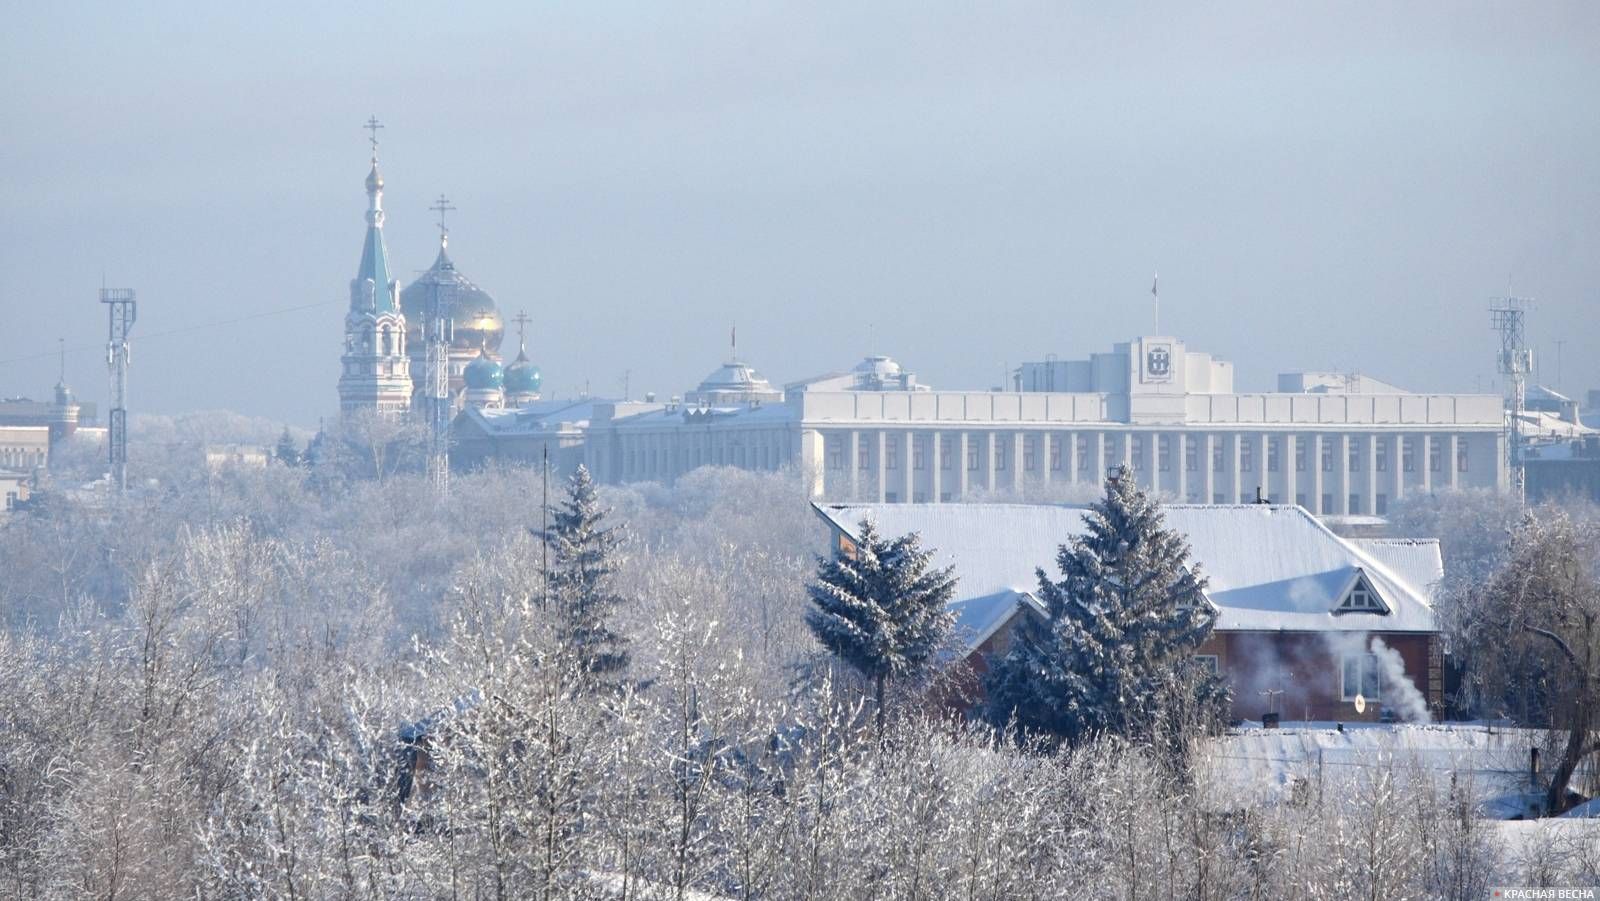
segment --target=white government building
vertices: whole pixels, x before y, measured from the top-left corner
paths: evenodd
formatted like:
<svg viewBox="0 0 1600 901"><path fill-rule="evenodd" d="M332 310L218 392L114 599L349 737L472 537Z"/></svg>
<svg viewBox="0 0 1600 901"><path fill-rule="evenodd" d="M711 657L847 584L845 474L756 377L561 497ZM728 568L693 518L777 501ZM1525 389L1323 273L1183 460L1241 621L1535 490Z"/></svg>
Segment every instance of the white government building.
<svg viewBox="0 0 1600 901"><path fill-rule="evenodd" d="M710 463L765 471L794 465L811 474L812 494L818 499L873 502L950 501L977 491L1018 490L1045 483L1097 483L1115 466L1128 465L1142 485L1186 502L1239 503L1257 499L1296 504L1320 515L1382 515L1391 502L1409 493L1461 487L1507 487L1503 402L1497 394L1416 394L1361 376L1324 373L1285 373L1274 392L1235 393L1231 364L1191 350L1175 337L1145 335L1084 360L1026 363L1015 371L1013 391L939 391L920 384L888 357L870 357L850 372L826 375L776 389L744 363L730 361L687 396L667 402L595 402L588 411L582 457L600 481L670 480Z"/></svg>

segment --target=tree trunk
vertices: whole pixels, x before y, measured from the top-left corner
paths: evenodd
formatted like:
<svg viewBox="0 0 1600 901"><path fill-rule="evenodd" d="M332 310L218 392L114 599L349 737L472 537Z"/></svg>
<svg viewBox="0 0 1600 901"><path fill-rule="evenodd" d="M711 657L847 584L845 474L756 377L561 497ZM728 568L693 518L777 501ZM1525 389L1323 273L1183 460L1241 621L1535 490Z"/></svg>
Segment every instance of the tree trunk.
<svg viewBox="0 0 1600 901"><path fill-rule="evenodd" d="M875 689L877 735L880 742L882 741L885 733L885 726L886 716L885 701L886 675L881 674L876 677L876 691Z"/></svg>
<svg viewBox="0 0 1600 901"><path fill-rule="evenodd" d="M1551 776L1545 802L1545 816L1555 816L1561 811L1568 785L1574 772L1590 746L1589 716L1586 710L1577 714L1577 721L1572 726L1558 762Z"/></svg>

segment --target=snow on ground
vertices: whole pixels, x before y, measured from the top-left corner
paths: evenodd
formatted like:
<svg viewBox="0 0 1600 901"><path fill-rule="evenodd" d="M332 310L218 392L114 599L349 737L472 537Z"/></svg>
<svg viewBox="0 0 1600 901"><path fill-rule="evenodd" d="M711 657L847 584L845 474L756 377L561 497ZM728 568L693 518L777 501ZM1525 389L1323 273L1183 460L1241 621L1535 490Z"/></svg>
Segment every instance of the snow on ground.
<svg viewBox="0 0 1600 901"><path fill-rule="evenodd" d="M1333 723L1286 723L1282 729L1246 727L1231 731L1210 744L1202 758L1210 773L1216 803L1226 806L1287 800L1295 792L1359 782L1391 766L1410 777L1430 778L1436 790L1449 791L1452 777L1482 799L1528 790L1529 749L1547 740L1542 731L1473 724L1438 724L1420 725L1345 723L1342 731Z"/></svg>

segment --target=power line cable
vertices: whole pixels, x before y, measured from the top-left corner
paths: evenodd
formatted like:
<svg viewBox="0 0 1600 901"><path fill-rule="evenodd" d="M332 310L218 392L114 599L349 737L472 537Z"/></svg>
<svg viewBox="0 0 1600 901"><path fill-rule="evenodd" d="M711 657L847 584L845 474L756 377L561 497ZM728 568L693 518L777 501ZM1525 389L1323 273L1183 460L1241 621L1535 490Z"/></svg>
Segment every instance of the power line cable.
<svg viewBox="0 0 1600 901"><path fill-rule="evenodd" d="M254 320L332 305L339 302L330 300L271 310L224 320L220 320L129 337L129 344L137 344L145 341L208 329L224 327ZM54 352L46 352L0 360L0 365L34 361L50 357L63 351ZM104 344L97 344L66 347L63 352L72 353L94 350L104 350Z"/></svg>

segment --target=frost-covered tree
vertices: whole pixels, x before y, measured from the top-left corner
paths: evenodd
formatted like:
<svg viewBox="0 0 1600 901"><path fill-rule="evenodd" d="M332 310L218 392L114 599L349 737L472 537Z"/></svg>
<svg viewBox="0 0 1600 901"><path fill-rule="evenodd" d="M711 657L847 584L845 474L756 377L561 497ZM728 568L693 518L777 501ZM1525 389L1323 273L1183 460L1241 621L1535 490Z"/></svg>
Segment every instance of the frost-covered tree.
<svg viewBox="0 0 1600 901"><path fill-rule="evenodd" d="M581 464L568 480L566 500L551 512L551 525L537 533L549 550L547 601L556 622L557 639L562 649L577 662L578 669L599 684L615 681L628 664L627 639L614 629L613 619L624 598L612 587L617 568L617 551L623 536L616 527L603 527L607 512L600 504L589 471Z"/></svg>
<svg viewBox="0 0 1600 901"><path fill-rule="evenodd" d="M891 680L917 677L925 673L953 627L953 617L946 608L956 583L952 568L936 569L931 566L932 551L921 548L919 535L913 533L890 540L881 538L870 520L862 520L853 549L837 551L831 558L819 559L816 579L808 589L814 607L807 615L807 622L820 644L874 685L879 734L884 730L886 686Z"/></svg>
<svg viewBox="0 0 1600 901"><path fill-rule="evenodd" d="M1043 620L1025 618L1009 651L995 660L986 680L988 717L999 726L1013 722L1027 732L1049 735L1075 743L1099 734L1121 735L1136 741L1173 740L1190 728L1215 728L1224 717L1228 695L1223 680L1203 667L1193 655L1211 633L1214 621L1198 565L1190 565L1188 544L1180 534L1164 527L1160 507L1122 471L1107 479L1105 496L1085 513L1086 531L1061 547L1056 561L1063 577L1058 582L1039 569L1039 598L1047 611Z"/></svg>
<svg viewBox="0 0 1600 901"><path fill-rule="evenodd" d="M1505 563L1484 586L1482 605L1474 611L1476 631L1506 644L1505 660L1517 662L1507 673L1538 677L1531 687L1544 723L1549 726L1560 748L1548 781L1546 807L1551 814L1562 810L1569 780L1584 760L1600 752L1600 577L1595 560L1600 559L1600 525L1575 519L1564 512L1542 509L1527 516L1512 536ZM1508 694L1518 691L1518 685L1505 684L1501 690Z"/></svg>

